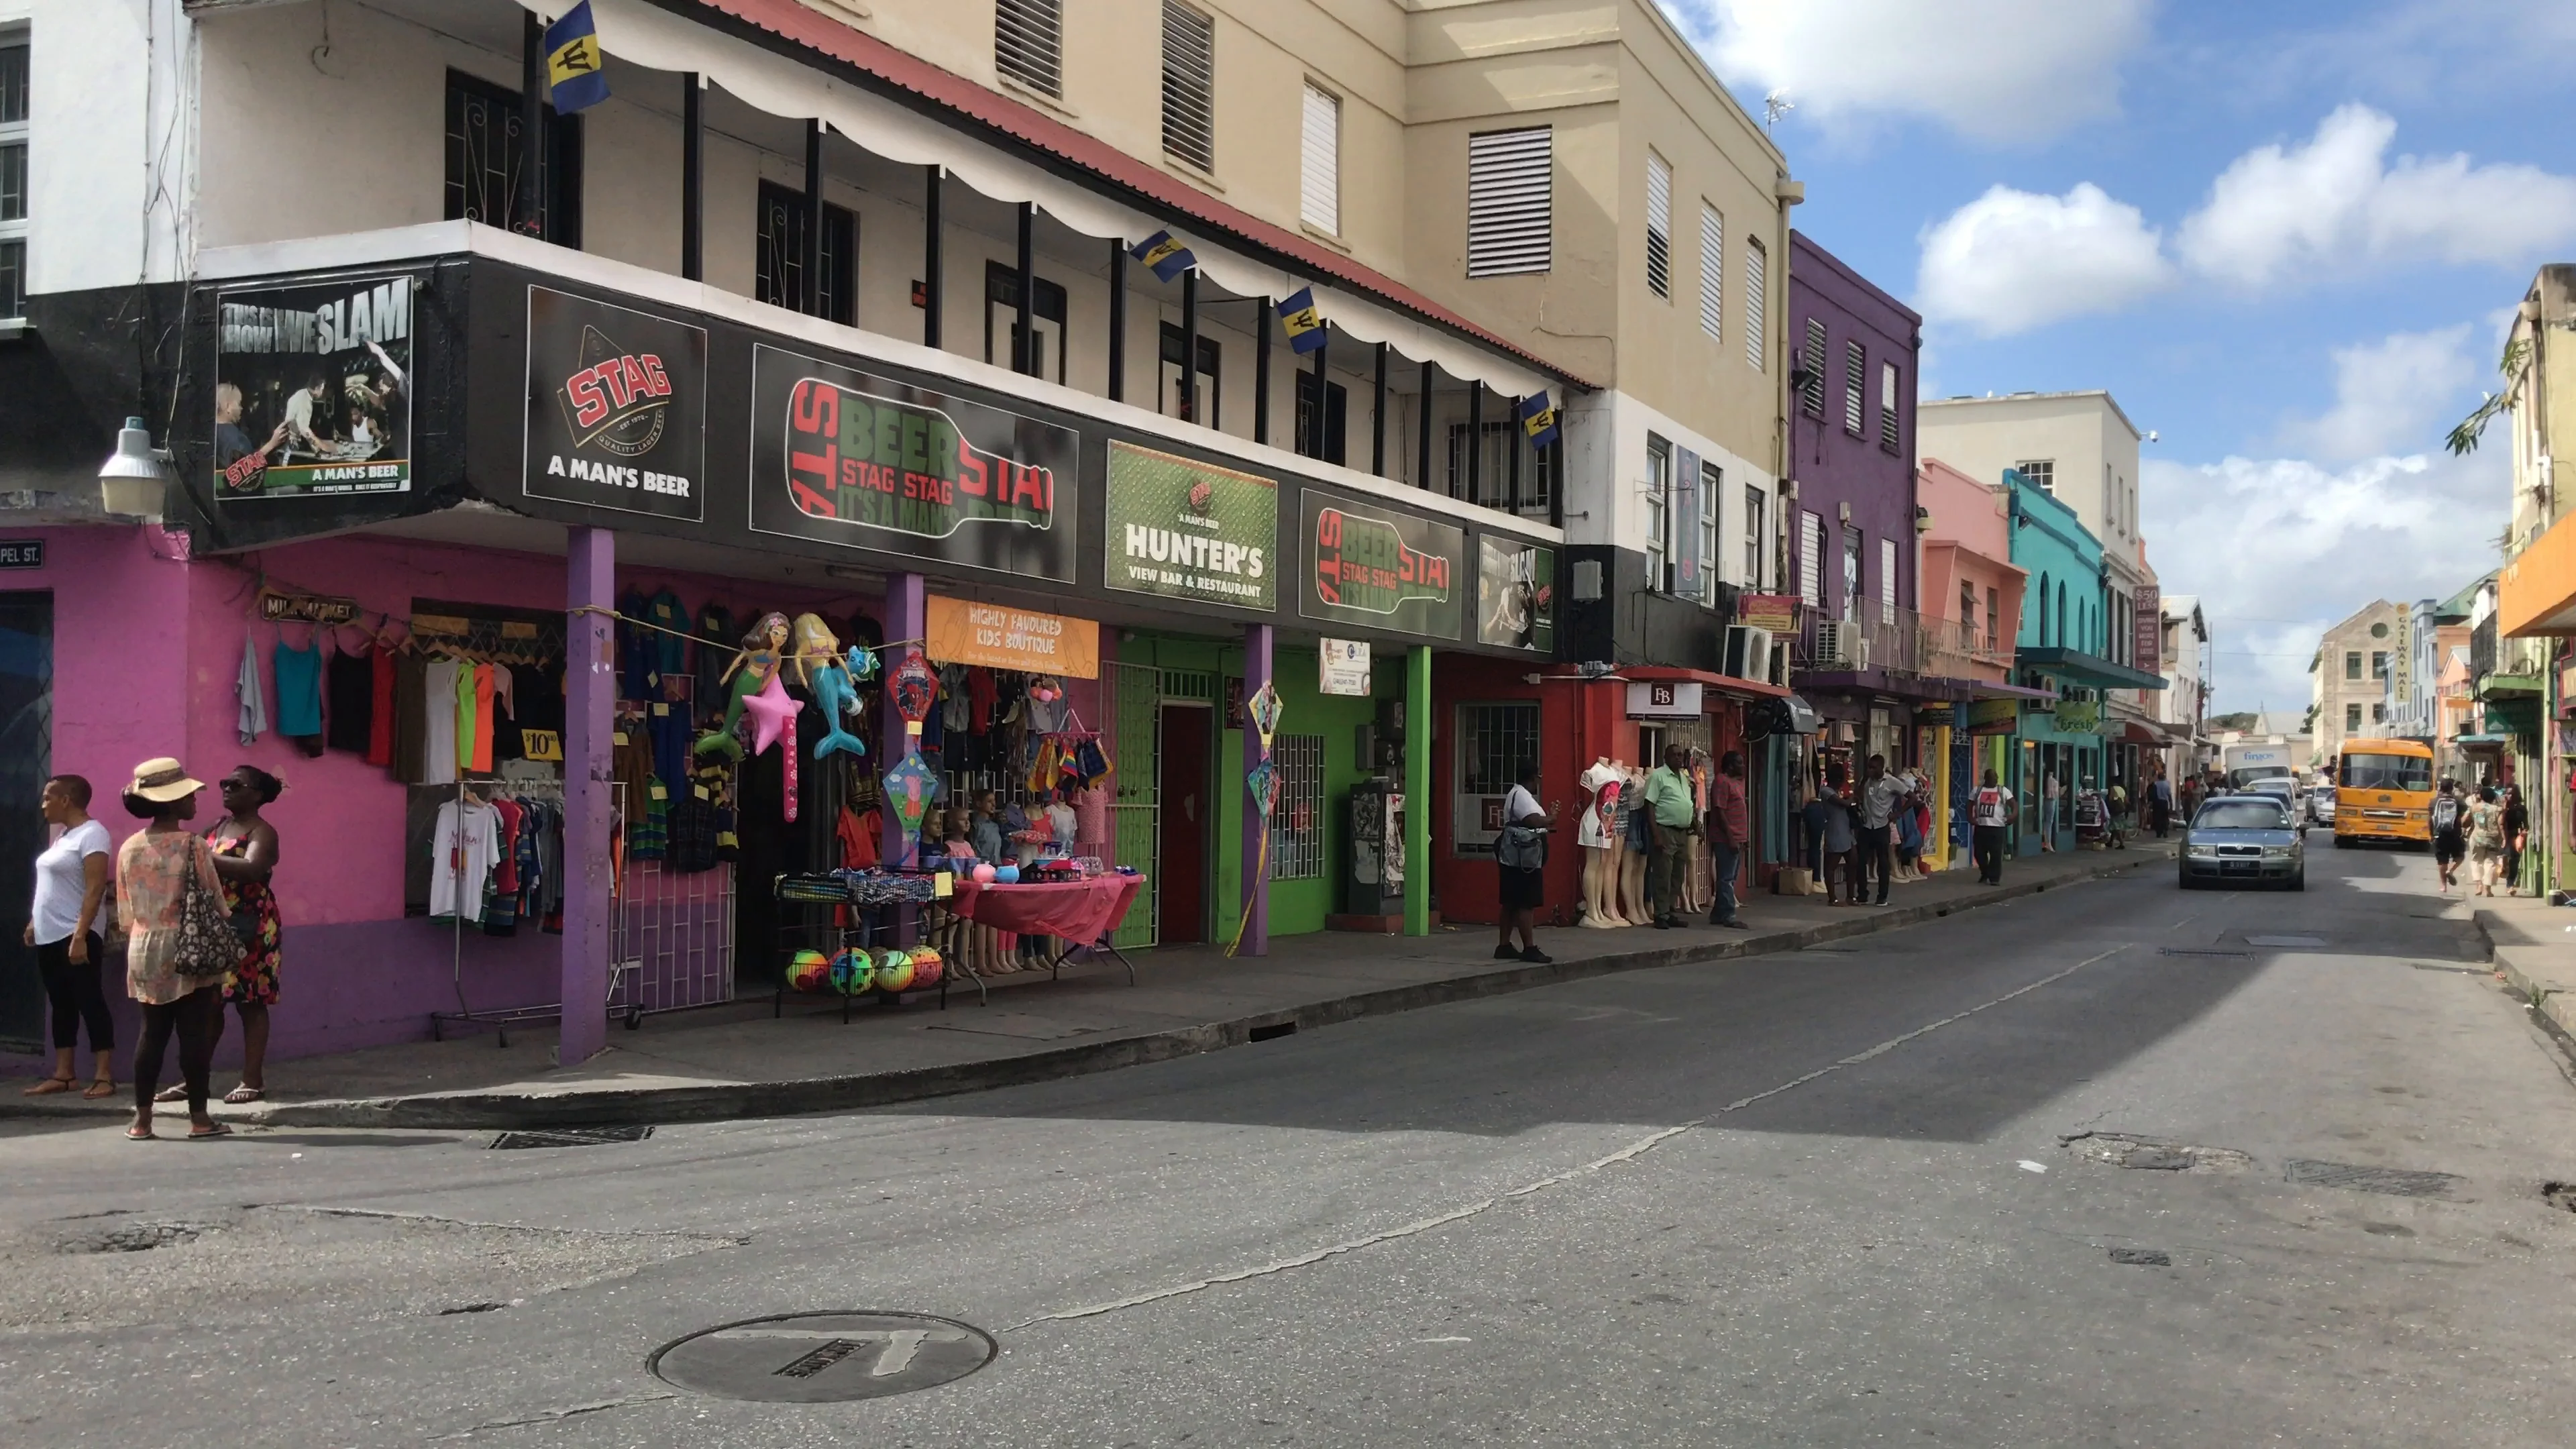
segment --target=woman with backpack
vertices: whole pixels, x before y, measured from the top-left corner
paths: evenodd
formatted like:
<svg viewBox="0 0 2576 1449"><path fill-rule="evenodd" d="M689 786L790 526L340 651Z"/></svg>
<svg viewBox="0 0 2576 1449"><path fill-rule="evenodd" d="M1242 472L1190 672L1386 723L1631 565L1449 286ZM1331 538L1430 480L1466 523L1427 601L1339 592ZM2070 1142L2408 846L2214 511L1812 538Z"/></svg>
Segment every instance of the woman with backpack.
<svg viewBox="0 0 2576 1449"><path fill-rule="evenodd" d="M2495 787L2487 786L2481 788L2467 812L2467 845L2472 877L2479 896L2493 897L2496 879L2504 857L2504 809L2498 802Z"/></svg>

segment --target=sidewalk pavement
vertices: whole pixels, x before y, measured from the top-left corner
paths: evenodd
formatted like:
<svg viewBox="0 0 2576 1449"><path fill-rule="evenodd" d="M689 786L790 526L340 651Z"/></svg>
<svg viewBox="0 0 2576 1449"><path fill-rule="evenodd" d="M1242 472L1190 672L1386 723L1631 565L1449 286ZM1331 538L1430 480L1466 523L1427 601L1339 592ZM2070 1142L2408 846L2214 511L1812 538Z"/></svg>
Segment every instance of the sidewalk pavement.
<svg viewBox="0 0 2576 1449"><path fill-rule="evenodd" d="M2071 883L2171 861L2172 846L2148 839L2123 852L2084 851L2011 861L2003 887L1981 887L1967 868L1895 887L1888 907L1830 908L1821 899L1753 895L1744 904L1745 932L1694 923L1677 930L1546 928L1538 936L1550 964L1494 959L1491 927L1458 925L1421 939L1324 933L1273 940L1268 957L1227 960L1216 946L1139 951L1137 986L1113 963L1071 968L1054 984L1041 973L997 978L983 1007L969 984L952 985L946 1011L925 999L890 1008L861 1003L844 1024L839 1003L792 995L778 1020L767 991L721 1006L646 1018L636 1032L612 1032L612 1048L574 1068L551 1067L552 1029L515 1028L506 1049L482 1034L273 1063L268 1102L213 1110L223 1120L264 1126L534 1128L715 1120L848 1110L1096 1072L1200 1053L1348 1020L1627 971L1772 953L1892 929ZM0 1098L0 1115L123 1118L125 1097L102 1101Z"/></svg>
<svg viewBox="0 0 2576 1449"><path fill-rule="evenodd" d="M2473 920L2490 943L2498 973L2564 1038L2576 1042L2576 950L2576 909L2550 906L2543 897L2470 897Z"/></svg>

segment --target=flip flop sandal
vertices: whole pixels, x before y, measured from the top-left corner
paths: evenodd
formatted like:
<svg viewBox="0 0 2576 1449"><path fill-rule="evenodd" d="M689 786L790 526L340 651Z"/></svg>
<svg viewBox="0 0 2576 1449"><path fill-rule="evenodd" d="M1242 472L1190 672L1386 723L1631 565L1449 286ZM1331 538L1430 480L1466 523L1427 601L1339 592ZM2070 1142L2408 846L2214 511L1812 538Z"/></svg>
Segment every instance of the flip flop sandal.
<svg viewBox="0 0 2576 1449"><path fill-rule="evenodd" d="M150 1127L139 1127L129 1126L124 1133L125 1138L130 1141L150 1141L157 1140L157 1135Z"/></svg>
<svg viewBox="0 0 2576 1449"><path fill-rule="evenodd" d="M264 1090L243 1085L236 1088L221 1099L228 1105L245 1105L261 1102L264 1098Z"/></svg>
<svg viewBox="0 0 2576 1449"><path fill-rule="evenodd" d="M177 1103L185 1101L187 1097L187 1090L184 1084L165 1088L156 1093L152 1100L157 1104Z"/></svg>
<svg viewBox="0 0 2576 1449"><path fill-rule="evenodd" d="M91 1086L82 1093L84 1099L93 1100L101 1099L115 1094L118 1085L112 1080L93 1081Z"/></svg>
<svg viewBox="0 0 2576 1449"><path fill-rule="evenodd" d="M24 1089L21 1095L32 1096L53 1095L70 1091L76 1084L77 1079L72 1077L49 1077Z"/></svg>
<svg viewBox="0 0 2576 1449"><path fill-rule="evenodd" d="M193 1128L186 1134L190 1141L226 1137L234 1135L234 1129L226 1123L217 1122L204 1129Z"/></svg>

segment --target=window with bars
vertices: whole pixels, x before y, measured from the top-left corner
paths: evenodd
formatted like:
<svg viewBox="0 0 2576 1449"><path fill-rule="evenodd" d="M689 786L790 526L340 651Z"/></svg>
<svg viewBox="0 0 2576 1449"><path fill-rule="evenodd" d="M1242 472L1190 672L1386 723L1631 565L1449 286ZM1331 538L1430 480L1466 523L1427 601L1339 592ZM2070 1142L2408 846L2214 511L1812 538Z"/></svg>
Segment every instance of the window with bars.
<svg viewBox="0 0 2576 1449"><path fill-rule="evenodd" d="M23 317L26 297L26 252L29 218L30 105L29 100L31 46L27 34L0 35L0 320Z"/></svg>
<svg viewBox="0 0 2576 1449"><path fill-rule="evenodd" d="M1767 250L1760 239L1748 236L1745 240L1745 265L1744 335L1747 362L1758 372L1767 371L1767 309L1768 291Z"/></svg>
<svg viewBox="0 0 2576 1449"><path fill-rule="evenodd" d="M1670 442L1650 432L1647 439L1646 511L1648 530L1646 556L1648 589L1660 592L1668 590L1668 557L1671 552L1669 508L1672 463Z"/></svg>
<svg viewBox="0 0 2576 1449"><path fill-rule="evenodd" d="M1518 422L1489 419L1482 422L1477 472L1478 490L1471 498L1468 488L1467 426L1463 421L1447 424L1446 439L1447 489L1449 496L1493 508L1508 508L1511 492L1509 471L1514 449L1520 451L1520 504L1522 514L1546 514L1554 482L1554 468L1561 451L1531 448Z"/></svg>
<svg viewBox="0 0 2576 1449"><path fill-rule="evenodd" d="M444 197L445 219L477 221L578 249L581 244L582 119L578 116L557 116L549 104L541 112L538 214L532 221L519 216L519 185L527 159L521 94L451 69L447 74Z"/></svg>
<svg viewBox="0 0 2576 1449"><path fill-rule="evenodd" d="M1842 531L1841 619L1855 623L1860 621L1860 602L1864 595L1863 574L1866 544L1862 530L1846 525Z"/></svg>
<svg viewBox="0 0 2576 1449"><path fill-rule="evenodd" d="M1700 322L1704 332L1714 340L1722 340L1723 255L1724 248L1722 216L1704 202L1701 217L1699 297Z"/></svg>
<svg viewBox="0 0 2576 1449"><path fill-rule="evenodd" d="M1176 0L1165 0L1163 9L1162 100L1163 147L1167 153L1204 171L1214 170L1213 121L1214 19Z"/></svg>
<svg viewBox="0 0 2576 1449"><path fill-rule="evenodd" d="M801 311L804 306L804 262L808 210L804 192L764 180L758 187L759 209L755 258L755 301ZM820 271L814 314L845 325L854 323L857 222L849 210L826 203L820 245Z"/></svg>
<svg viewBox="0 0 2576 1449"><path fill-rule="evenodd" d="M1866 352L1863 343L1847 340L1844 397L1844 419L1847 432L1855 436L1862 434L1865 419L1867 380Z"/></svg>
<svg viewBox="0 0 2576 1449"><path fill-rule="evenodd" d="M1001 75L1046 95L1061 96L1062 32L1061 0L997 0L995 36L996 66Z"/></svg>
<svg viewBox="0 0 2576 1449"><path fill-rule="evenodd" d="M1516 783L1521 767L1540 758L1540 708L1536 701L1457 705L1456 793L1459 798L1479 797L1498 802ZM1454 854L1490 857L1495 849L1492 837L1480 843L1461 839L1454 846ZM1500 823L1497 818L1491 825L1498 836Z"/></svg>
<svg viewBox="0 0 2576 1449"><path fill-rule="evenodd" d="M1552 263L1552 128L1540 127L1469 136L1467 223L1467 275L1471 278L1550 271Z"/></svg>
<svg viewBox="0 0 2576 1449"><path fill-rule="evenodd" d="M1822 558L1825 545L1825 524L1821 515L1813 511L1803 511L1798 565L1800 598L1809 607L1822 607Z"/></svg>
<svg viewBox="0 0 2576 1449"><path fill-rule="evenodd" d="M1765 526L1767 498L1761 488L1749 486L1744 490L1745 514L1743 583L1745 588L1758 591L1764 587L1767 535Z"/></svg>
<svg viewBox="0 0 2576 1449"><path fill-rule="evenodd" d="M1809 418L1823 418L1828 340L1826 324L1820 319L1809 318L1806 323L1800 366L1805 378L1799 389L1800 408Z"/></svg>
<svg viewBox="0 0 2576 1449"><path fill-rule="evenodd" d="M1339 235L1338 174L1340 98L1310 83L1304 87L1301 146L1301 220L1327 234Z"/></svg>
<svg viewBox="0 0 2576 1449"><path fill-rule="evenodd" d="M1646 275L1650 290L1656 297L1669 299L1671 292L1671 172L1669 163L1650 150L1647 157Z"/></svg>
<svg viewBox="0 0 2576 1449"><path fill-rule="evenodd" d="M1883 624L1892 627L1896 624L1899 593L1899 558L1897 540L1883 537L1879 542L1879 588Z"/></svg>
<svg viewBox="0 0 2576 1449"><path fill-rule="evenodd" d="M1325 800L1325 736L1282 734L1274 737L1271 758L1278 782L1278 799L1270 819L1270 880L1321 879L1327 872L1328 847Z"/></svg>
<svg viewBox="0 0 2576 1449"><path fill-rule="evenodd" d="M1898 366L1893 362L1883 362L1881 366L1879 437L1882 450L1891 454L1901 454L1902 444L1899 404L1900 375Z"/></svg>

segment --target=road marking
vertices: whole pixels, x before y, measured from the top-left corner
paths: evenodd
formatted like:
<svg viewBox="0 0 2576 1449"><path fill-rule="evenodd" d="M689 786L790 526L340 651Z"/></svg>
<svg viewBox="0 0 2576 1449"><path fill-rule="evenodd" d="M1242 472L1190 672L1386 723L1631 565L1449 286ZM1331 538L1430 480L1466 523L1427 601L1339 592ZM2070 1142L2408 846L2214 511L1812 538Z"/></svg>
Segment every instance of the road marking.
<svg viewBox="0 0 2576 1449"><path fill-rule="evenodd" d="M2195 912L2173 923L2167 929L2172 930L2178 930L2192 921L2198 919L2200 913Z"/></svg>
<svg viewBox="0 0 2576 1449"><path fill-rule="evenodd" d="M1637 1160L1672 1140L1723 1117L1878 1056L1938 1030L2062 980L2127 948L2118 945L1980 1004L1942 1018L1763 1091L1743 1097L1701 1117L1656 1131L1604 1156L1465 1205L1379 1232L1255 1266L1155 1289L1104 1302L1038 1315L997 1330L1008 1334L1043 1323L1089 1318L1199 1292L1211 1288L1275 1275L1382 1244L1417 1236L1485 1213L1509 1202L1597 1174L1610 1167Z"/></svg>

